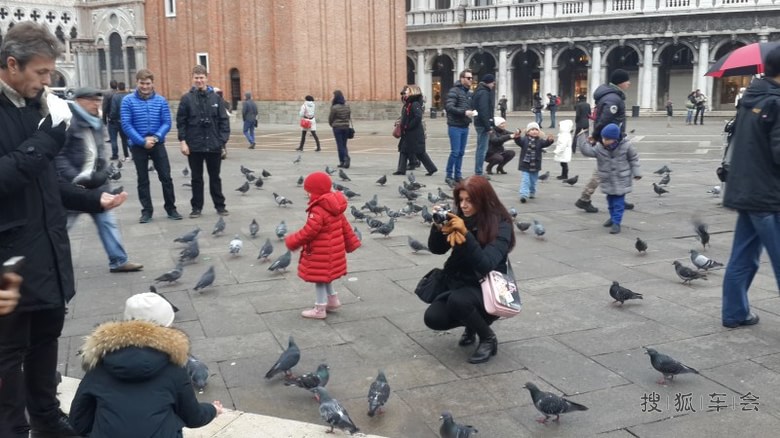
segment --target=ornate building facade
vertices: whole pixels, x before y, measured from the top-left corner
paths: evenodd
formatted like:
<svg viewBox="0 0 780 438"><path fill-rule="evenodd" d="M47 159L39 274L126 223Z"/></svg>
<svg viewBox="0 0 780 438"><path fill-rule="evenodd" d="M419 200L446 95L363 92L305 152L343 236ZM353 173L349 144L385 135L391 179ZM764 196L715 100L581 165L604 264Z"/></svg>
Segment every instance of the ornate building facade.
<svg viewBox="0 0 780 438"><path fill-rule="evenodd" d="M585 94L590 101L595 87L607 81L612 71L619 68L629 71L632 85L627 94L627 106L637 106L646 110L661 110L670 98L677 108L684 108L685 97L696 88L708 95L711 109L733 108L735 95L740 87L748 83L749 77L714 79L703 75L719 57L740 46L754 42L780 40L780 1L775 0L465 0L408 0L407 5L407 80L420 84L432 107L440 108L443 104L442 97L457 79L458 73L466 67L471 68L477 77L491 72L497 79L496 95L506 94L511 110L529 110L534 93L559 95L563 101L563 109L571 109L578 95Z"/></svg>

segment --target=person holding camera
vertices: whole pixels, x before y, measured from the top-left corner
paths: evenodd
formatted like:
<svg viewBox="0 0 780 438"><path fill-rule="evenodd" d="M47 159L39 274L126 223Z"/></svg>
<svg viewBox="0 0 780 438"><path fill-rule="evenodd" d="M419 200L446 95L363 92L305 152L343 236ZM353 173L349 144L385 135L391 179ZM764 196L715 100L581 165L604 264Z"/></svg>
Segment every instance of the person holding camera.
<svg viewBox="0 0 780 438"><path fill-rule="evenodd" d="M475 175L462 180L454 188L455 210L451 213L434 206L434 223L430 230L428 246L433 254L445 254L451 250L450 256L444 263L442 280L444 288L425 311L424 320L426 326L434 330L443 331L466 326L458 345L465 346L474 344L479 335L479 344L467 361L474 364L488 362L497 352L497 336L489 326L498 318L486 312L479 280L492 270L505 272L508 254L515 246L515 237L512 227L512 218L489 182L485 177Z"/></svg>
<svg viewBox="0 0 780 438"><path fill-rule="evenodd" d="M221 97L216 94L213 88L207 85L207 72L205 66L197 65L192 70L193 88L181 98L176 118L178 133L178 138L181 143L181 153L187 157L191 171L192 197L190 218L197 218L201 216L204 202L204 187L203 172L204 162L208 173L210 194L218 215L225 216L229 214L225 204L220 175L223 150L229 139L230 133L229 119Z"/></svg>

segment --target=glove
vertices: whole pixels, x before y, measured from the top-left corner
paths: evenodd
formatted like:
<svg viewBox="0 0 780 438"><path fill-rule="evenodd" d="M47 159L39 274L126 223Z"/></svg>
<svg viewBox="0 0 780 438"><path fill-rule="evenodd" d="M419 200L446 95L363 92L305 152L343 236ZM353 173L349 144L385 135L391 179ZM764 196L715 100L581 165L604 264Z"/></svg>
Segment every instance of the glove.
<svg viewBox="0 0 780 438"><path fill-rule="evenodd" d="M49 159L51 159L57 155L64 144L66 139L66 126L63 122L56 126L52 126L52 118L50 114L39 123L39 131L40 131L46 134L54 140L54 144L43 147L36 147L36 151L44 155Z"/></svg>
<svg viewBox="0 0 780 438"><path fill-rule="evenodd" d="M460 232L464 237L468 231L462 219L458 216L452 213L448 213L448 220L442 228L442 233L449 234L455 231Z"/></svg>
<svg viewBox="0 0 780 438"><path fill-rule="evenodd" d="M458 231L454 231L447 235L447 240L451 247L462 244L466 241L466 237Z"/></svg>

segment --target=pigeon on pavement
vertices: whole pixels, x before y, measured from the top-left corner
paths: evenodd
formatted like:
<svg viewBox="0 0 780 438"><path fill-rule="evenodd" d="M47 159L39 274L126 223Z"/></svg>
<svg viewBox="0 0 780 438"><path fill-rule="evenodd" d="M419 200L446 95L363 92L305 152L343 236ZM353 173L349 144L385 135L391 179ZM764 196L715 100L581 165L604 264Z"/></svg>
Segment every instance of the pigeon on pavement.
<svg viewBox="0 0 780 438"><path fill-rule="evenodd" d="M360 194L355 192L348 188L344 188L346 189L341 192L345 195L344 196L351 200L352 198L361 196Z"/></svg>
<svg viewBox="0 0 780 438"><path fill-rule="evenodd" d="M195 261L199 255L199 247L198 240L196 239L189 243L187 247L185 247L180 253L179 262Z"/></svg>
<svg viewBox="0 0 780 438"><path fill-rule="evenodd" d="M470 425L462 425L455 422L450 412L445 411L441 414L440 419L442 422L439 431L441 438L469 438L478 433L477 429Z"/></svg>
<svg viewBox="0 0 780 438"><path fill-rule="evenodd" d="M174 239L173 242L187 243L191 242L197 239L199 232L201 231L199 227L198 228L183 235Z"/></svg>
<svg viewBox="0 0 780 438"><path fill-rule="evenodd" d="M635 245L635 247L639 253L647 254L646 253L648 247L646 242L641 239L641 238L637 237Z"/></svg>
<svg viewBox="0 0 780 438"><path fill-rule="evenodd" d="M288 377L292 376L292 372L290 370L300 361L300 351L292 336L289 336L288 343L288 348L283 352L275 363L265 375L265 379L270 379L277 374L282 373L282 372Z"/></svg>
<svg viewBox="0 0 780 438"><path fill-rule="evenodd" d="M302 155L300 153L295 160L294 159L293 164L298 164L300 163L302 159Z"/></svg>
<svg viewBox="0 0 780 438"><path fill-rule="evenodd" d="M260 188L262 188L264 184L264 180L261 178L257 178L254 183L255 187Z"/></svg>
<svg viewBox="0 0 780 438"><path fill-rule="evenodd" d="M706 273L702 273L695 271L688 267L684 266L678 261L675 260L673 263L675 267L675 270L678 276L683 280L683 284L689 284L693 280L698 279L702 279L707 280Z"/></svg>
<svg viewBox="0 0 780 438"><path fill-rule="evenodd" d="M257 234L259 231L259 225L256 220L256 219L253 218L252 222L250 223L249 228L250 234L252 238L255 238Z"/></svg>
<svg viewBox="0 0 780 438"><path fill-rule="evenodd" d="M515 222L516 227L522 232L524 232L528 230L530 228L532 224L528 222L521 222L517 221L519 222Z"/></svg>
<svg viewBox="0 0 780 438"><path fill-rule="evenodd" d="M261 173L262 177L266 177L265 178L273 176L271 174L271 173L264 169L263 169Z"/></svg>
<svg viewBox="0 0 780 438"><path fill-rule="evenodd" d="M226 223L225 225L224 217L220 216L217 221L212 232L212 236L223 232L225 228Z"/></svg>
<svg viewBox="0 0 780 438"><path fill-rule="evenodd" d="M284 238L284 237L287 233L288 229L286 224L284 220L283 220L276 226L275 231L276 236L280 239L280 240Z"/></svg>
<svg viewBox="0 0 780 438"><path fill-rule="evenodd" d="M310 390L318 386L325 387L329 380L329 368L327 364L321 362L316 371L297 376L292 376L285 378L284 385L287 386L295 386L309 390Z"/></svg>
<svg viewBox="0 0 780 438"><path fill-rule="evenodd" d="M239 254L243 246L243 243L238 234L236 234L233 239L229 242L229 250L230 254L235 256Z"/></svg>
<svg viewBox="0 0 780 438"><path fill-rule="evenodd" d="M654 192L660 197L662 194L667 193L668 193L668 190L667 190L655 183L652 183Z"/></svg>
<svg viewBox="0 0 780 438"><path fill-rule="evenodd" d="M185 177L188 177L190 172L188 168L188 167L185 166L182 171L182 175Z"/></svg>
<svg viewBox="0 0 780 438"><path fill-rule="evenodd" d="M562 180L562 182L570 185L571 186L575 185L578 181L578 175L574 175L576 176L566 179Z"/></svg>
<svg viewBox="0 0 780 438"><path fill-rule="evenodd" d="M293 203L292 201L283 196L276 193L277 192L272 192L274 199L274 200L278 206L282 207L288 205L288 204L292 205Z"/></svg>
<svg viewBox="0 0 780 438"><path fill-rule="evenodd" d="M703 249L709 244L710 239L710 235L708 231L708 225L703 222L699 219L694 219L693 221L694 229L697 235L699 241L702 243Z"/></svg>
<svg viewBox="0 0 780 438"><path fill-rule="evenodd" d="M423 223L432 223L433 221L433 217L432 215L427 208L427 206L423 206L423 208L420 213L423 220Z"/></svg>
<svg viewBox="0 0 780 438"><path fill-rule="evenodd" d="M241 164L240 169L241 173L245 175L250 173L254 173L254 171L247 168L242 165Z"/></svg>
<svg viewBox="0 0 780 438"><path fill-rule="evenodd" d="M699 374L699 372L693 368L687 366L667 355L658 352L652 348L643 347L650 357L653 368L662 373L662 378L656 383L661 384L667 383L665 379L672 380L678 374L692 373Z"/></svg>
<svg viewBox="0 0 780 438"><path fill-rule="evenodd" d="M366 223L370 229L374 229L380 227L385 224L381 221L377 219L371 217L367 217L366 219Z"/></svg>
<svg viewBox="0 0 780 438"><path fill-rule="evenodd" d="M538 221L534 219L533 222L533 226L534 232L537 238L543 238L543 237L546 232L546 231L543 225Z"/></svg>
<svg viewBox="0 0 780 438"><path fill-rule="evenodd" d="M183 270L183 265L181 261L177 262L177 263L175 268L165 273L154 279L155 283L162 282L166 282L170 283L175 282L181 277Z"/></svg>
<svg viewBox="0 0 780 438"><path fill-rule="evenodd" d="M242 194L246 194L249 190L250 186L249 187L249 182L245 181L239 188L235 189L235 191L238 191L242 193Z"/></svg>
<svg viewBox="0 0 780 438"><path fill-rule="evenodd" d="M545 417L537 419L538 422L546 424L547 420L552 416L555 415L554 421L558 422L560 414L576 411L585 411L589 409L585 406L549 392L541 391L535 384L528 382L523 386L530 392L534 405Z"/></svg>
<svg viewBox="0 0 780 438"><path fill-rule="evenodd" d="M430 252L429 248L410 236L408 236L408 244L412 249L415 254L419 251L428 251Z"/></svg>
<svg viewBox="0 0 780 438"><path fill-rule="evenodd" d="M378 233L379 233L387 237L391 234L394 229L395 218L391 218L390 221L378 227L371 230L371 234Z"/></svg>
<svg viewBox="0 0 780 438"><path fill-rule="evenodd" d="M255 175L251 173L248 173L244 175L247 181L247 182L251 182L256 180L257 178Z"/></svg>
<svg viewBox="0 0 780 438"><path fill-rule="evenodd" d="M351 180L347 174L345 173L343 169L339 169L338 171L339 177L342 181L351 181Z"/></svg>
<svg viewBox="0 0 780 438"><path fill-rule="evenodd" d="M453 199L453 197L445 192L440 188L438 188L438 196L440 200L444 200Z"/></svg>
<svg viewBox="0 0 780 438"><path fill-rule="evenodd" d="M268 258L273 251L273 246L271 243L270 238L267 238L265 242L261 248L258 256L257 259L261 259L268 260Z"/></svg>
<svg viewBox="0 0 780 438"><path fill-rule="evenodd" d="M518 214L517 210L513 207L510 207L508 210L508 211L510 215L513 219L517 219L516 218Z"/></svg>
<svg viewBox="0 0 780 438"><path fill-rule="evenodd" d="M326 167L324 171L329 175L331 175L337 171L331 169L327 164Z"/></svg>
<svg viewBox="0 0 780 438"><path fill-rule="evenodd" d="M356 220L364 220L366 219L366 215L359 210L353 205L350 210L351 213L355 219Z"/></svg>
<svg viewBox="0 0 780 438"><path fill-rule="evenodd" d="M214 267L212 264L208 269L201 277L198 281L196 285L193 290L197 291L205 288L213 284L215 278L215 274Z"/></svg>
<svg viewBox="0 0 780 438"><path fill-rule="evenodd" d="M665 165L654 172L652 173L660 175L667 173L671 173L673 171L666 165Z"/></svg>
<svg viewBox="0 0 780 438"><path fill-rule="evenodd" d="M697 251L692 249L690 252L690 257L692 262L697 268L699 270L704 269L702 270L708 271L711 269L716 269L724 266L723 264L707 257L701 254Z"/></svg>
<svg viewBox="0 0 780 438"><path fill-rule="evenodd" d="M269 271L277 271L281 270L286 271L286 268L290 265L291 259L291 252L288 250L274 261L268 268Z"/></svg>
<svg viewBox="0 0 780 438"><path fill-rule="evenodd" d="M301 174L298 179L296 183L297 186L299 187L303 185L304 181L304 178Z"/></svg>
<svg viewBox="0 0 780 438"><path fill-rule="evenodd" d="M375 183L381 186L384 186L386 183L387 181L387 177L388 176L384 175L378 179Z"/></svg>
<svg viewBox="0 0 780 438"><path fill-rule="evenodd" d="M643 299L643 295L632 291L619 285L618 281L613 281L612 285L609 290L610 296L616 301L614 302L619 302L622 307L624 301L635 299Z"/></svg>
<svg viewBox="0 0 780 438"><path fill-rule="evenodd" d="M188 355L188 359L186 365L186 369L193 386L198 392L202 392L207 385L207 381L209 376L209 370L206 364L191 355Z"/></svg>
<svg viewBox="0 0 780 438"><path fill-rule="evenodd" d="M390 394L390 387L383 371L379 370L377 377L371 385L368 394L368 403L369 405L368 416L373 417L378 411L379 415L383 413L383 407L389 398Z"/></svg>
<svg viewBox="0 0 780 438"><path fill-rule="evenodd" d="M659 182L659 183L657 184L667 186L670 181L670 174L668 173L666 174L665 174Z"/></svg>
<svg viewBox="0 0 780 438"><path fill-rule="evenodd" d="M545 180L549 179L550 173L551 172L547 171L543 174L539 175L538 180L543 181L547 181Z"/></svg>
<svg viewBox="0 0 780 438"><path fill-rule="evenodd" d="M320 404L319 409L321 417L330 425L330 430L325 433L332 433L335 427L353 434L359 432L359 430L349 416L345 408L335 399L331 398L327 390L322 387L317 387L312 390Z"/></svg>

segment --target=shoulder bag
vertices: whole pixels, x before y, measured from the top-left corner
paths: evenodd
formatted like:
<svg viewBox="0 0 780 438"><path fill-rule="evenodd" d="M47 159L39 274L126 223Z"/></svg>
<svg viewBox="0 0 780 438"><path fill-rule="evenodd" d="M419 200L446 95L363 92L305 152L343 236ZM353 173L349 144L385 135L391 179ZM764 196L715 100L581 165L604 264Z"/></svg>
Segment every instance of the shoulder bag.
<svg viewBox="0 0 780 438"><path fill-rule="evenodd" d="M510 318L519 314L522 309L521 299L509 258L507 258L506 267L507 265L507 274L495 270L490 272L480 280L485 309L488 314L504 318Z"/></svg>
<svg viewBox="0 0 780 438"><path fill-rule="evenodd" d="M399 139L397 138L401 138L402 134L402 128L400 120L397 120L395 123L394 128L392 132L393 137Z"/></svg>
<svg viewBox="0 0 780 438"><path fill-rule="evenodd" d="M303 129L310 129L312 124L311 120L305 117L300 119L300 127Z"/></svg>
<svg viewBox="0 0 780 438"><path fill-rule="evenodd" d="M443 270L439 268L434 268L421 278L415 289L415 293L424 303L431 303L441 294L447 291L445 275Z"/></svg>

